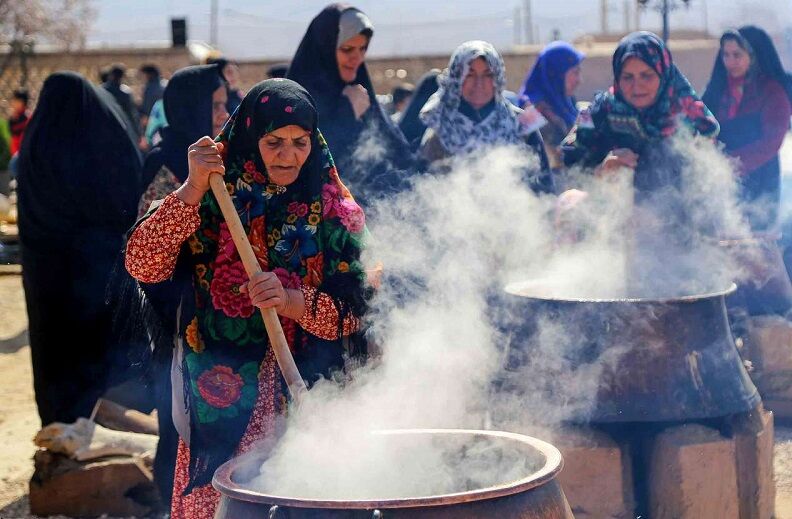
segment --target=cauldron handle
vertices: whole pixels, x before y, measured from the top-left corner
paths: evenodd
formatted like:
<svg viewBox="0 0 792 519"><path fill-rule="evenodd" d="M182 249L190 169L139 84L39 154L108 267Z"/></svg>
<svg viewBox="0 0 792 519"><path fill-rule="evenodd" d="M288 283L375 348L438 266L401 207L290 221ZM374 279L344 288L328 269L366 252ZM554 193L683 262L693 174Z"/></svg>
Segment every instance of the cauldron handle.
<svg viewBox="0 0 792 519"><path fill-rule="evenodd" d="M277 505L273 505L269 510L268 519L278 519L283 516L281 508ZM372 519L383 519L384 515L379 509L375 509L372 514Z"/></svg>

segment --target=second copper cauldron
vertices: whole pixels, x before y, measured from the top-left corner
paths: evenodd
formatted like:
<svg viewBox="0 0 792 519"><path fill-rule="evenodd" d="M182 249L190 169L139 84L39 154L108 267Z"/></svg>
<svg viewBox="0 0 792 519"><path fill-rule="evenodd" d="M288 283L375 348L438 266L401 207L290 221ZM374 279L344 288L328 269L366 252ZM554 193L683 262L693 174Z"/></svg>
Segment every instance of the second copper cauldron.
<svg viewBox="0 0 792 519"><path fill-rule="evenodd" d="M250 485L268 454L264 449L230 461L219 468L214 476L213 485L223 495L214 519L250 519L254 518L291 519L325 518L336 519L449 519L453 518L546 519L573 519L572 513L556 477L563 465L560 452L551 445L536 439L518 434L494 431L448 430L433 430L415 429L372 432L372 441L398 441L400 446L406 446L404 456L416 455L409 448L411 442L431 442L454 453L476 450L484 444L490 454L509 456L521 463L525 461L524 469L517 480L491 481L492 485L481 488L465 488L470 482L464 483L460 491L447 494L385 499L344 500L342 495L336 500L325 500L288 496L269 495L255 490ZM483 461L471 453L469 461L475 464ZM345 469L340 459L338 471ZM466 474L462 471L460 481L464 482ZM392 470L398 473L400 467L396 466Z"/></svg>
<svg viewBox="0 0 792 519"><path fill-rule="evenodd" d="M536 280L508 285L505 290L509 317L508 332L510 338L503 387L508 390L520 387L519 381L525 377L552 378L552 373L534 373L542 348L553 348L552 344L539 347L536 341L545 340L540 329L551 324L562 330L573 347L564 354L571 368L597 363L605 358L592 389L592 405L582 413L567 418L574 422L659 422L711 418L749 411L759 404L760 398L741 361L730 329L726 311L725 297L736 289L735 285L713 293L667 298L615 298L609 299L577 298L558 293L549 283Z"/></svg>

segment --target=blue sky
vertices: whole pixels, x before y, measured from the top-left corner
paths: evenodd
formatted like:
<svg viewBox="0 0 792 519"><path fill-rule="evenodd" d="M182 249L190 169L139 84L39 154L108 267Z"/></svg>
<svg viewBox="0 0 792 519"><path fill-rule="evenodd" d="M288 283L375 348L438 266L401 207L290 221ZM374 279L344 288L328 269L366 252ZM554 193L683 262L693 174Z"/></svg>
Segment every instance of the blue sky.
<svg viewBox="0 0 792 519"><path fill-rule="evenodd" d="M513 13L520 1L485 2L481 0L360 0L353 3L371 17L375 26L375 36L370 52L379 56L449 52L465 39L487 39L500 48L507 48L514 43ZM292 55L309 22L329 1L323 0L219 0L219 46L228 54L237 58L287 58ZM170 40L170 17L187 17L189 38L208 41L210 0L94 0L99 15L88 40L93 45L132 45L140 41ZM747 23L758 23L777 33L792 24L792 0L691 0L691 7L673 14L672 21L676 27L703 28L705 17L711 30L716 33L726 26ZM600 0L533 0L534 24L541 42L548 41L553 29L559 29L562 38L571 39L600 27ZM609 22L612 27L622 28L624 0L610 0ZM643 28L653 29L659 27L659 15L650 11L642 16Z"/></svg>

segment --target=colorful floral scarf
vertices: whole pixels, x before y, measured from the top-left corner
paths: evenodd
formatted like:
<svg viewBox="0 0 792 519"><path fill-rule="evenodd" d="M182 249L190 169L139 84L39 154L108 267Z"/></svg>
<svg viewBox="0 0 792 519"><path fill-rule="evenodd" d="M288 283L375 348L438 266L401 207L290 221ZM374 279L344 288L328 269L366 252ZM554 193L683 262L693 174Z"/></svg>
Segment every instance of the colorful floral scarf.
<svg viewBox="0 0 792 519"><path fill-rule="evenodd" d="M672 136L680 127L684 127L699 135L714 137L718 134L720 124L698 96L689 82L673 62L671 54L659 37L652 33L641 31L629 35L622 39L613 56L614 85L610 90L597 96L591 107L581 112L575 127L565 140L564 151L566 164L577 163L582 157L584 163L590 166L600 162L613 147L627 147L639 153L651 141ZM659 90L654 105L642 110L636 109L625 100L619 90L618 81L625 63L631 57L639 58L656 71L660 78Z"/></svg>
<svg viewBox="0 0 792 519"><path fill-rule="evenodd" d="M504 62L498 52L490 43L483 41L470 41L464 43L457 48L451 57L448 69L438 77L439 89L430 98L421 111L420 118L425 124L436 132L445 149L452 154L472 152L485 145L504 144L515 144L523 142L527 133L516 117L522 111L514 106L503 96L506 82ZM459 108L462 97L462 85L469 71L470 63L477 58L484 58L493 76L495 95L495 109L478 124L460 112Z"/></svg>
<svg viewBox="0 0 792 519"><path fill-rule="evenodd" d="M278 275L285 288L297 289L305 284L331 296L339 312L339 333L346 315L361 316L366 309L363 294L364 270L359 260L365 231L364 215L338 177L330 151L317 127L317 113L313 100L306 90L291 80L271 79L253 86L217 140L225 143L226 186L237 209L261 267ZM193 276L195 309L183 335L190 349L185 352L184 370L185 392L190 411L190 487L209 483L215 469L232 456L248 424L258 393L258 374L269 345L261 316L245 294L239 293L239 286L248 279L214 196L207 193L200 206L201 226L189 239L189 263ZM257 145L260 138L270 131L293 124L311 131L311 152L296 181L285 188L270 183ZM301 330L293 320L280 318L296 358L321 354L327 343ZM306 308L306 312L316 312L316 308Z"/></svg>

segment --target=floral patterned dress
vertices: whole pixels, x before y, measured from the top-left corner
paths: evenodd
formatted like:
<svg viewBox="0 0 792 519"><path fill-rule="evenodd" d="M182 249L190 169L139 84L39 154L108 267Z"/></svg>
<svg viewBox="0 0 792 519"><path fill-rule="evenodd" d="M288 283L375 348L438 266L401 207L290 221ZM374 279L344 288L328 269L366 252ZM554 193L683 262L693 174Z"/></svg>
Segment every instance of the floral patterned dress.
<svg viewBox="0 0 792 519"><path fill-rule="evenodd" d="M173 193L160 202L156 202L154 213L133 232L127 245L126 264L128 270L138 280L149 283L156 283L172 276L182 243L190 237L200 225L198 207L185 204ZM277 364L271 350L252 376L257 378L259 390L251 418L236 454L245 453L257 440L274 433L275 417L284 406ZM303 293L306 309L316 305L317 313L307 312L297 321L281 317L288 343L293 347L295 336L295 325L314 335L329 340L338 338L338 313L331 299L310 286L302 285L299 280L291 279L286 288L299 288ZM212 519L220 494L209 485L196 488L186 496L182 496L188 482L189 448L182 439L178 450L171 518ZM240 376L220 368L206 376L200 390L207 400L221 407L237 399L242 386L235 377ZM184 342L189 349L199 350L202 346L195 326L188 327ZM343 321L342 335L349 335L358 328L358 320L351 315ZM174 381L174 403L181 399L182 382ZM259 235L255 241L266 248Z"/></svg>

